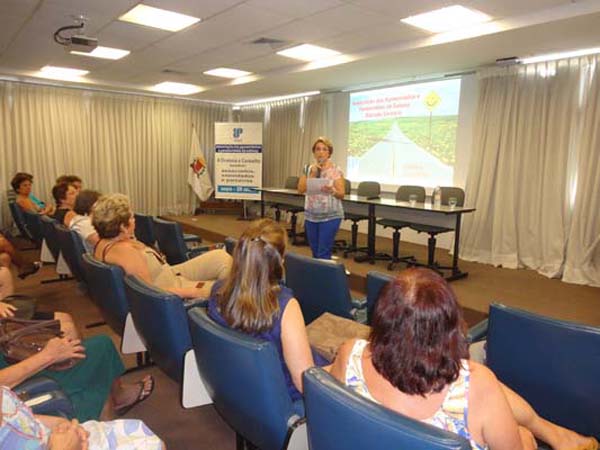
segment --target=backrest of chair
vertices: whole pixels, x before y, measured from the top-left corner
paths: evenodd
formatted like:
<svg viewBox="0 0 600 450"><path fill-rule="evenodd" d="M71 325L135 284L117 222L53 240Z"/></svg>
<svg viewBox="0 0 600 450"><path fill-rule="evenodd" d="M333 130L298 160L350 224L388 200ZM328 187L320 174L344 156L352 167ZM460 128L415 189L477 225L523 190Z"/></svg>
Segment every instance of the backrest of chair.
<svg viewBox="0 0 600 450"><path fill-rule="evenodd" d="M360 450L398 449L415 450L471 450L470 443L457 435L437 428L423 422L406 417L361 396L343 385L322 369L312 368L303 373L303 381L309 445L311 450L327 450L337 448Z"/></svg>
<svg viewBox="0 0 600 450"><path fill-rule="evenodd" d="M286 435L288 419L294 414L293 404L286 388L280 359L273 344L221 326L209 318L204 308L196 307L189 311L189 326L199 371L216 409L234 430L263 450L282 450Z"/></svg>
<svg viewBox="0 0 600 450"><path fill-rule="evenodd" d="M586 435L592 435L600 439L600 328L587 326L553 319L498 304L491 304L490 309L487 340L487 364L499 379L528 401L541 417Z"/></svg>
<svg viewBox="0 0 600 450"><path fill-rule="evenodd" d="M396 201L409 201L411 195L415 195L417 203L424 203L426 198L426 193L425 188L421 186L409 185L404 185L399 187L396 193Z"/></svg>
<svg viewBox="0 0 600 450"><path fill-rule="evenodd" d="M375 271L369 271L367 274L367 324L371 324L372 317L377 301L382 290L394 277L387 274Z"/></svg>
<svg viewBox="0 0 600 450"><path fill-rule="evenodd" d="M351 297L344 265L333 261L317 259L290 252L285 255L286 284L293 292L300 305L306 325L326 312L346 318L352 318L350 313L351 307Z"/></svg>
<svg viewBox="0 0 600 450"><path fill-rule="evenodd" d="M380 183L373 181L364 181L359 183L357 190L357 195L366 197L371 198L375 198L379 197L381 192L381 188Z"/></svg>
<svg viewBox="0 0 600 450"><path fill-rule="evenodd" d="M82 256L86 251L81 240L81 238L77 232L68 229L61 224L55 223L54 226L59 244L61 253L71 273L77 281L86 282L86 275L82 263Z"/></svg>
<svg viewBox="0 0 600 450"><path fill-rule="evenodd" d="M114 332L122 337L126 318L129 308L124 286L124 271L118 266L104 263L94 258L91 254L85 253L82 259L82 263L85 271L91 297L100 309L104 319Z"/></svg>
<svg viewBox="0 0 600 450"><path fill-rule="evenodd" d="M43 235L47 246L55 261L57 262L60 254L60 246L57 235L54 225L59 223L56 220L46 215L42 215L40 216L42 227Z"/></svg>
<svg viewBox="0 0 600 450"><path fill-rule="evenodd" d="M43 233L41 220L39 215L40 214L24 210L22 212L24 220L26 227L34 241L41 244L43 240ZM18 205L17 208L21 208Z"/></svg>
<svg viewBox="0 0 600 450"><path fill-rule="evenodd" d="M440 187L441 195L441 205L448 205L448 200L453 197L456 198L457 202L456 206L463 206L465 198L465 193L463 189L458 187Z"/></svg>
<svg viewBox="0 0 600 450"><path fill-rule="evenodd" d="M6 191L6 197L8 202L11 203L15 202L17 197L17 195L15 191L11 188Z"/></svg>
<svg viewBox="0 0 600 450"><path fill-rule="evenodd" d="M34 239L31 233L27 228L22 208L15 202L9 202L9 208L14 221L22 237L33 241Z"/></svg>
<svg viewBox="0 0 600 450"><path fill-rule="evenodd" d="M351 185L351 181L345 178L344 179L344 191L345 195L351 194L352 187Z"/></svg>
<svg viewBox="0 0 600 450"><path fill-rule="evenodd" d="M128 275L125 279L125 291L136 330L141 336L152 359L169 377L178 382L182 382L184 355L191 347L191 341L185 308L180 297L150 286L137 277Z"/></svg>
<svg viewBox="0 0 600 450"><path fill-rule="evenodd" d="M136 239L140 241L149 246L154 246L156 242L156 238L154 228L154 221L152 216L135 213L134 215L135 219L135 231L134 231Z"/></svg>
<svg viewBox="0 0 600 450"><path fill-rule="evenodd" d="M187 261L187 248L183 239L183 234L179 223L160 219L154 218L156 237L160 251L165 254L168 263L172 265L181 263Z"/></svg>
<svg viewBox="0 0 600 450"><path fill-rule="evenodd" d="M236 238L230 237L226 237L224 241L225 249L229 255L233 255L233 253L238 241Z"/></svg>
<svg viewBox="0 0 600 450"><path fill-rule="evenodd" d="M299 176L290 176L286 178L284 186L285 189L297 189L299 180Z"/></svg>

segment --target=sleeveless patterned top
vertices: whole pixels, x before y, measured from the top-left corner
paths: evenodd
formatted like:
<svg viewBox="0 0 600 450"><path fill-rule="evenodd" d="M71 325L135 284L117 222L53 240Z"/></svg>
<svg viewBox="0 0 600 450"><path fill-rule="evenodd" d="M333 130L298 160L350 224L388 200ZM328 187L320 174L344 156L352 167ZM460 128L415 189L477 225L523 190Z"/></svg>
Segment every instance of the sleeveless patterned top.
<svg viewBox="0 0 600 450"><path fill-rule="evenodd" d="M470 375L468 360L463 360L458 379L452 383L440 408L429 418L421 421L436 427L459 435L469 441L473 450L486 450L488 446L482 446L473 440L467 427L468 409L468 398ZM356 340L348 360L345 375L345 384L359 394L378 404L370 393L365 381L362 365L362 354L369 341L363 340Z"/></svg>

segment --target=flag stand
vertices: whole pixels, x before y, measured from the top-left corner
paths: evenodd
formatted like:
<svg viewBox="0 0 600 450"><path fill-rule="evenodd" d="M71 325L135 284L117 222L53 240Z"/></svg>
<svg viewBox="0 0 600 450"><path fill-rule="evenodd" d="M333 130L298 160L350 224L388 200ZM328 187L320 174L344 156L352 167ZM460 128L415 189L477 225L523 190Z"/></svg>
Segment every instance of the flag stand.
<svg viewBox="0 0 600 450"><path fill-rule="evenodd" d="M243 207L242 210L242 215L237 218L236 220L243 221L250 221L254 219L250 217L249 218L247 208L247 204L246 200L242 200Z"/></svg>

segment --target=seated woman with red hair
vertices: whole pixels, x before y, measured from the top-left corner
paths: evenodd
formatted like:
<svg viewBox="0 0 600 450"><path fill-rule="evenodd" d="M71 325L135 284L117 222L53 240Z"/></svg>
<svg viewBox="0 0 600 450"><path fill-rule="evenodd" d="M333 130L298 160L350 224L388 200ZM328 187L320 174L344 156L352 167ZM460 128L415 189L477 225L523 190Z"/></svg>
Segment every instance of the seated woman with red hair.
<svg viewBox="0 0 600 450"><path fill-rule="evenodd" d="M463 318L454 293L446 281L433 271L426 269L409 269L402 272L384 288L375 308L370 339L350 341L341 346L331 370L331 374L360 394L399 413L460 435L469 440L473 449L512 450L537 448L533 435L549 444L556 450L597 450L598 444L594 438L586 438L541 418L524 399L501 383L487 367L470 360Z"/></svg>

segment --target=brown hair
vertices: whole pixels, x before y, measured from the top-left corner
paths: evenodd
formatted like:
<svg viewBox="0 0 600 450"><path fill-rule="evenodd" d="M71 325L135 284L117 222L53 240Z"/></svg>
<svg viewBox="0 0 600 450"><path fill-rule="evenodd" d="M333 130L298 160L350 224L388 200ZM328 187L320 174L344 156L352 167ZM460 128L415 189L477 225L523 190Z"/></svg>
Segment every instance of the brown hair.
<svg viewBox="0 0 600 450"><path fill-rule="evenodd" d="M75 175L60 175L56 180L56 184L65 183L67 183L72 184L77 182L82 183L82 179L79 177Z"/></svg>
<svg viewBox="0 0 600 450"><path fill-rule="evenodd" d="M317 144L321 143L325 145L328 150L330 158L333 152L333 146L330 140L324 137L319 137L313 144L312 149L313 154L317 145Z"/></svg>
<svg viewBox="0 0 600 450"><path fill-rule="evenodd" d="M271 329L279 310L278 295L280 291L279 283L283 276L283 257L287 241L287 235L285 229L279 224L271 219L262 219L254 222L244 231L234 250L232 267L229 276L217 293L217 304L224 319L231 327L249 333L258 333Z"/></svg>
<svg viewBox="0 0 600 450"><path fill-rule="evenodd" d="M33 175L32 175L28 173L21 172L17 172L14 176L11 181L11 185L13 189L17 194L19 189L22 182L28 181L32 182L33 180Z"/></svg>
<svg viewBox="0 0 600 450"><path fill-rule="evenodd" d="M93 205L98 199L101 195L101 193L97 191L91 190L82 190L78 195L75 201L73 209L77 214L81 215L85 215L90 213Z"/></svg>
<svg viewBox="0 0 600 450"><path fill-rule="evenodd" d="M112 194L101 196L94 204L92 208L92 224L98 233L100 238L113 238L119 235L121 229L121 225L128 226L132 214L130 203L128 197L122 194Z"/></svg>
<svg viewBox="0 0 600 450"><path fill-rule="evenodd" d="M465 335L465 324L454 293L446 281L439 275L431 270L412 268L403 271L383 289L375 307L370 338L371 358L376 371L402 392L411 395L424 395L434 392L438 392L458 378L462 359L468 358L468 347Z"/></svg>
<svg viewBox="0 0 600 450"><path fill-rule="evenodd" d="M60 206L61 201L65 199L69 187L72 186L70 183L59 183L54 186L52 190L52 195L56 203L57 207Z"/></svg>

